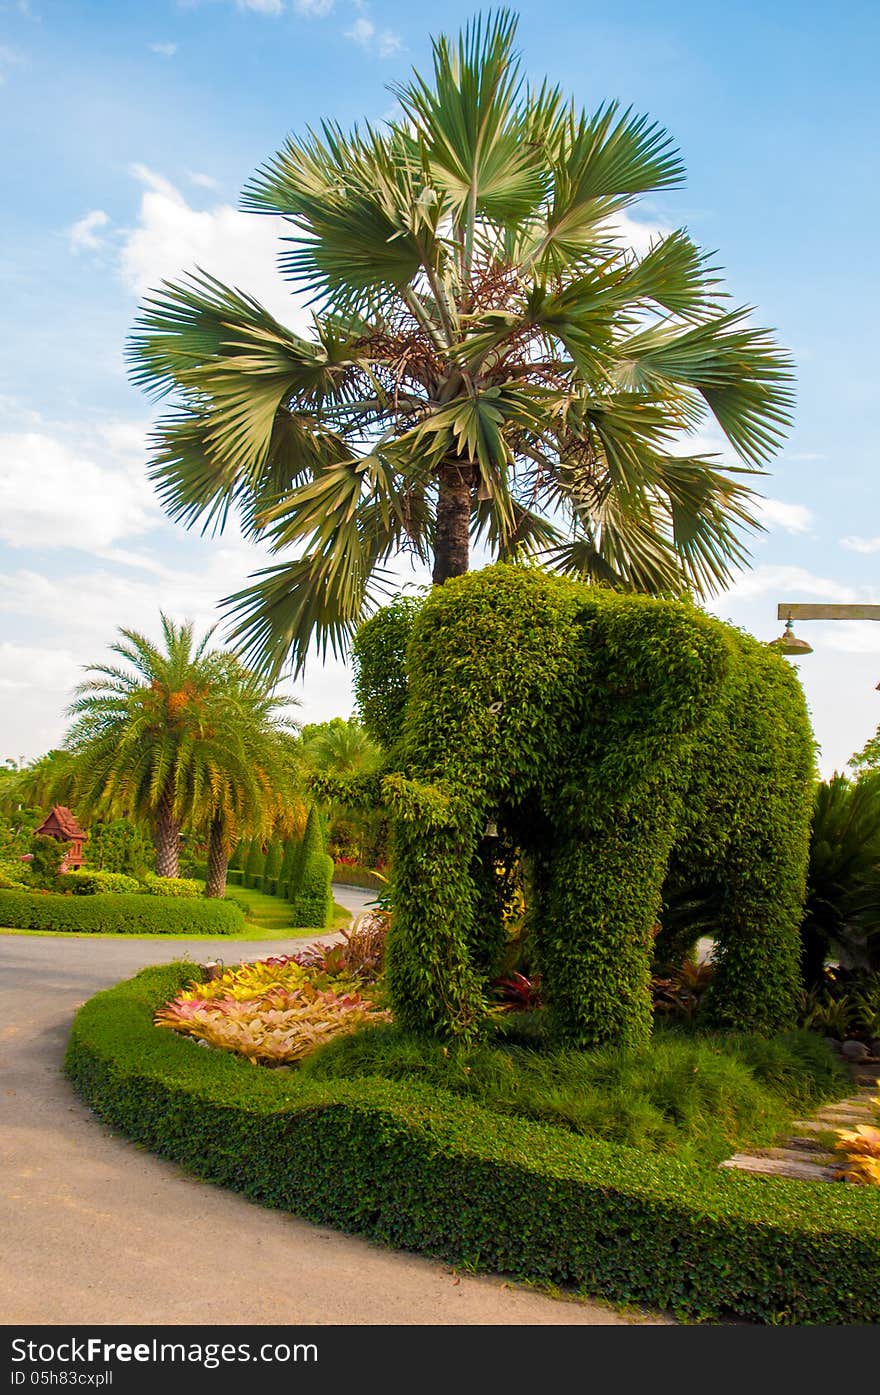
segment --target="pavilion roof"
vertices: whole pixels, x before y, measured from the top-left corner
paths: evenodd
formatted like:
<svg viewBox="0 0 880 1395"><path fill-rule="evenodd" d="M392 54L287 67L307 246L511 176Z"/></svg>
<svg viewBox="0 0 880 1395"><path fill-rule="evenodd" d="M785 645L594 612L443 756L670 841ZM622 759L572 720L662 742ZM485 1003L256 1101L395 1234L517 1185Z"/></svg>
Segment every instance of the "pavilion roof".
<svg viewBox="0 0 880 1395"><path fill-rule="evenodd" d="M42 825L36 830L37 834L47 833L56 829L68 840L76 838L85 839L88 835L81 827L72 811L66 806L55 805L52 809Z"/></svg>

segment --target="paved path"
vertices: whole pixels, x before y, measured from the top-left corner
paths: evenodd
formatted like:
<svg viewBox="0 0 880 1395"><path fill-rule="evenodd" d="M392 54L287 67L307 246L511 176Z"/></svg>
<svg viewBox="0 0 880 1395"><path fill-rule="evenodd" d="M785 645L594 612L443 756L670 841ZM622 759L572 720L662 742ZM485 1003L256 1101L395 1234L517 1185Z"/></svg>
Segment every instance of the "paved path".
<svg viewBox="0 0 880 1395"><path fill-rule="evenodd" d="M145 965L182 957L232 959L230 941L179 941L0 935L0 1323L417 1324L616 1324L634 1321L601 1306L557 1301L493 1278L458 1277L445 1265L394 1252L259 1206L219 1188L195 1180L99 1125L59 1073L72 1015L80 1002ZM305 941L238 942L236 952L244 959L285 951Z"/></svg>

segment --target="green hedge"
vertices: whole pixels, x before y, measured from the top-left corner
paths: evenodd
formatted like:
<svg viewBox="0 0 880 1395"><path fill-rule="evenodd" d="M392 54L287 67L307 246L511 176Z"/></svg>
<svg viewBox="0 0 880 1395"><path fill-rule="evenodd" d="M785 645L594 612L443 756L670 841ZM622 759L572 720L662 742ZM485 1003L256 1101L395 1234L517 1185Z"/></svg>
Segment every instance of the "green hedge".
<svg viewBox="0 0 880 1395"><path fill-rule="evenodd" d="M0 924L3 928L117 934L153 933L175 935L234 935L244 930L244 915L240 908L230 902L200 899L177 900L138 894L99 894L88 896L67 896L50 893L43 894L25 891L1 890L0 895Z"/></svg>
<svg viewBox="0 0 880 1395"><path fill-rule="evenodd" d="M334 863L333 882L339 884L370 889L383 890L387 889L388 878L369 868L336 862Z"/></svg>
<svg viewBox="0 0 880 1395"><path fill-rule="evenodd" d="M804 1183L694 1167L677 1159L583 1139L543 1124L500 1116L432 1087L371 1077L354 1081L317 1081L254 1067L226 1053L197 1051L191 1042L152 1026L152 1012L190 980L193 966L178 964L149 969L88 1001L75 1018L66 1059L66 1073L100 1119L192 1171L270 1205L399 1247L527 1280L585 1287L596 1297L669 1309L683 1317L713 1319L735 1316L757 1322L854 1324L880 1322L880 1193L868 1187Z"/></svg>

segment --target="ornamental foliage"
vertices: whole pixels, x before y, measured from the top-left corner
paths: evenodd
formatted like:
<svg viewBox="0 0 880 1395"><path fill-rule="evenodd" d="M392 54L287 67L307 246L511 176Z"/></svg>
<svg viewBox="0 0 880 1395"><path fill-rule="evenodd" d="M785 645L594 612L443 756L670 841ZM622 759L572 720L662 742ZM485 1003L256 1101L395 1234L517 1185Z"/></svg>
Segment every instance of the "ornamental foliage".
<svg viewBox="0 0 880 1395"><path fill-rule="evenodd" d="M812 798L813 742L797 675L763 645L686 603L619 594L527 568L500 565L450 581L427 596L413 623L405 660L408 688L403 720L381 788L395 819L395 917L388 948L388 973L395 1019L411 1031L474 1036L487 1003L487 983L504 941L501 903L512 858L525 855L531 878L531 931L554 1035L565 1045L586 1046L610 1040L636 1045L650 1034L652 938L665 901L697 894L708 908L717 940L717 972L703 1012L715 1025L770 1032L793 1022L799 986L799 944ZM365 720L377 678L366 658L385 619L380 612L360 648L359 680ZM392 612L388 622L399 634L400 616Z"/></svg>

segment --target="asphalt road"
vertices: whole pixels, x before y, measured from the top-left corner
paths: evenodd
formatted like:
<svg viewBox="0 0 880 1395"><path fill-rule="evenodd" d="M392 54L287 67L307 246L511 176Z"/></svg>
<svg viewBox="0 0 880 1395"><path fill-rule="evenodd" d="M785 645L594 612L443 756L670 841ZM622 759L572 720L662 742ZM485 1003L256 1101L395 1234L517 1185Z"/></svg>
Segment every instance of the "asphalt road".
<svg viewBox="0 0 880 1395"><path fill-rule="evenodd" d="M398 1253L259 1206L223 1189L198 1181L109 1131L79 1102L60 1070L72 1014L85 998L148 965L180 957L233 959L230 941L108 939L0 934L0 1323L86 1324L511 1324L606 1325L646 1321L597 1305L560 1301L491 1277L459 1276L440 1263ZM235 957L258 958L308 941L240 942ZM335 889L336 897L356 910L363 894Z"/></svg>

